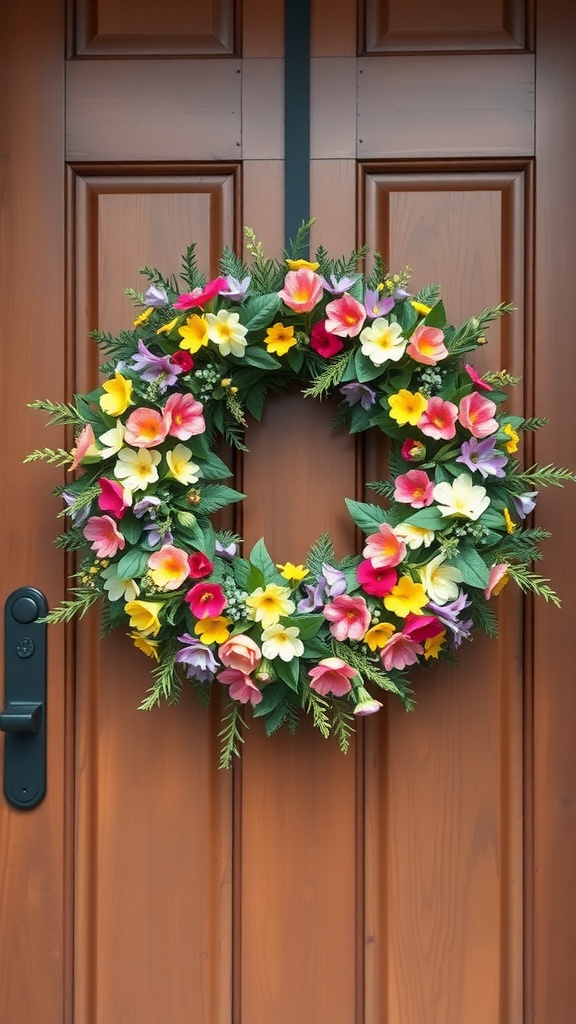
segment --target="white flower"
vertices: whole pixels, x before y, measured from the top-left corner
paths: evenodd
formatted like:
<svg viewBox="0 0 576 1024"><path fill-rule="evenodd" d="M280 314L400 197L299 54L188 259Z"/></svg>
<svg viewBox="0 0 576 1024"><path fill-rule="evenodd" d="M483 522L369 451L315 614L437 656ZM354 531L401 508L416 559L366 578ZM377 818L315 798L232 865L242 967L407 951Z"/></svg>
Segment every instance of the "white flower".
<svg viewBox="0 0 576 1024"><path fill-rule="evenodd" d="M403 338L401 326L395 322L389 323L384 317L379 317L373 321L372 325L364 328L360 334L360 338L362 354L368 358L376 365L381 365L387 361L398 361L404 354L407 344L407 339Z"/></svg>
<svg viewBox="0 0 576 1024"><path fill-rule="evenodd" d="M294 626L287 626L277 623L262 631L262 654L267 660L272 660L277 657L286 662L290 661L295 657L300 657L304 651L304 646L299 637L299 628Z"/></svg>
<svg viewBox="0 0 576 1024"><path fill-rule="evenodd" d="M458 598L459 594L458 583L462 582L463 578L461 573L456 567L444 564L447 556L441 552L422 568L418 571L429 599L436 604L443 605Z"/></svg>
<svg viewBox="0 0 576 1024"><path fill-rule="evenodd" d="M448 516L463 517L472 520L477 520L482 513L488 508L490 501L485 488L480 485L475 485L469 473L461 473L452 483L444 482L436 485L433 490L433 498L437 503L442 516Z"/></svg>
<svg viewBox="0 0 576 1024"><path fill-rule="evenodd" d="M239 314L222 309L217 314L207 313L205 318L209 326L208 333L209 339L217 344L221 355L226 356L230 354L242 358L247 343L245 339L247 328L239 323Z"/></svg>
<svg viewBox="0 0 576 1024"><path fill-rule="evenodd" d="M140 590L136 582L132 579L123 579L118 576L117 565L113 564L101 571L101 576L105 579L104 588L107 592L110 601L115 601L122 598L126 601L133 601L138 597Z"/></svg>
<svg viewBox="0 0 576 1024"><path fill-rule="evenodd" d="M126 447L119 452L118 459L114 468L114 474L116 478L123 481L124 485L130 492L140 489L145 490L149 484L158 481L158 473L157 466L161 459L160 453L149 449L141 448L135 451Z"/></svg>
<svg viewBox="0 0 576 1024"><path fill-rule="evenodd" d="M125 427L121 420L117 420L115 426L98 437L98 443L106 446L99 451L102 460L111 457L119 452L122 448L124 444L125 431Z"/></svg>
<svg viewBox="0 0 576 1024"><path fill-rule="evenodd" d="M191 461L192 455L192 450L181 444L177 444L174 449L166 453L166 462L169 468L170 475L182 484L186 486L196 483L198 479L200 466Z"/></svg>
<svg viewBox="0 0 576 1024"><path fill-rule="evenodd" d="M434 532L429 530L406 523L399 523L394 528L394 533L399 539L403 540L407 547L414 550L422 546L429 547L434 539Z"/></svg>

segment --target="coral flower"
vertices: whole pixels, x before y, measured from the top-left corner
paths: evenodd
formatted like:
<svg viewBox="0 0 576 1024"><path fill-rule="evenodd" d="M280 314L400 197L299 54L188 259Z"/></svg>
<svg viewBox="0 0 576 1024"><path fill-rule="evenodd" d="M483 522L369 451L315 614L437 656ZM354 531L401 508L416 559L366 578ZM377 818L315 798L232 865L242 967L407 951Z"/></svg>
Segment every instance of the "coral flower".
<svg viewBox="0 0 576 1024"><path fill-rule="evenodd" d="M426 447L421 441L410 438L404 441L401 446L401 455L404 460L410 462L422 462L426 456Z"/></svg>
<svg viewBox="0 0 576 1024"><path fill-rule="evenodd" d="M195 354L203 347L207 345L209 340L208 324L205 318L197 314L193 314L187 319L185 324L178 328L178 332L182 339L179 344L180 348Z"/></svg>
<svg viewBox="0 0 576 1024"><path fill-rule="evenodd" d="M379 532L368 536L363 551L364 557L370 560L375 567L393 567L399 564L406 556L406 547L403 541L399 539L392 528L387 523L382 523L379 527Z"/></svg>
<svg viewBox="0 0 576 1024"><path fill-rule="evenodd" d="M191 308L203 306L227 287L227 279L224 277L218 277L205 285L203 288L197 288L190 292L181 294L173 304L173 308L183 311Z"/></svg>
<svg viewBox="0 0 576 1024"><path fill-rule="evenodd" d="M134 404L131 396L133 387L132 381L126 378L121 373L116 372L114 378L103 383L102 387L106 393L100 397L99 402L100 406L104 412L113 417L117 417L123 414L130 405Z"/></svg>
<svg viewBox="0 0 576 1024"><path fill-rule="evenodd" d="M452 439L456 433L456 419L458 415L457 405L436 396L429 399L427 407L417 425L422 433L435 439Z"/></svg>
<svg viewBox="0 0 576 1024"><path fill-rule="evenodd" d="M168 425L168 434L187 441L191 436L205 433L206 426L203 414L203 405L188 393L182 394L174 393L168 399L164 407L164 417Z"/></svg>
<svg viewBox="0 0 576 1024"><path fill-rule="evenodd" d="M310 347L320 355L327 359L341 351L345 344L335 335L327 331L324 321L319 321L313 325L310 336Z"/></svg>
<svg viewBox="0 0 576 1024"><path fill-rule="evenodd" d="M248 329L239 322L240 318L238 312L232 312L222 309L216 314L206 313L209 338L217 345L220 353L223 357L231 355L241 358L244 354L247 343L245 337Z"/></svg>
<svg viewBox="0 0 576 1024"><path fill-rule="evenodd" d="M390 407L390 417L394 420L401 426L408 424L416 426L426 410L428 402L426 398L419 392L413 393L406 389L403 389L388 398L388 403Z"/></svg>
<svg viewBox="0 0 576 1024"><path fill-rule="evenodd" d="M215 616L198 620L195 624L194 628L194 632L199 635L201 642L208 645L212 643L222 644L229 638L230 630L231 620L222 616Z"/></svg>
<svg viewBox="0 0 576 1024"><path fill-rule="evenodd" d="M124 482L124 486L130 491L141 489L145 490L149 484L158 481L158 473L157 466L161 459L160 453L143 448L134 451L128 448L124 448L119 452L117 461L114 470L114 475Z"/></svg>
<svg viewBox="0 0 576 1024"><path fill-rule="evenodd" d="M218 655L224 667L236 669L248 675L258 667L262 659L262 652L254 640L245 634L236 634L219 647Z"/></svg>
<svg viewBox="0 0 576 1024"><path fill-rule="evenodd" d="M395 483L394 500L403 503L409 504L414 508L420 509L433 504L433 496L434 484L423 470L414 469L397 477Z"/></svg>
<svg viewBox="0 0 576 1024"><path fill-rule="evenodd" d="M262 693L250 677L246 675L241 671L233 668L227 668L217 674L216 678L223 684L229 686L229 694L232 699L244 704L249 702L253 706L257 705L262 699Z"/></svg>
<svg viewBox="0 0 576 1024"><path fill-rule="evenodd" d="M121 519L124 515L129 503L126 499L124 488L117 482L104 477L101 477L98 481L101 493L98 497L98 506L103 511L111 511L117 519Z"/></svg>
<svg viewBox="0 0 576 1024"><path fill-rule="evenodd" d="M360 334L361 352L375 365L380 366L388 361L397 362L404 354L407 342L402 335L402 327L396 322L390 322L382 317L377 317L370 326L364 328Z"/></svg>
<svg viewBox="0 0 576 1024"><path fill-rule="evenodd" d="M191 613L198 619L218 617L227 605L227 600L219 584L213 583L196 583L185 596L184 600L189 605ZM188 570L187 564L185 569Z"/></svg>
<svg viewBox="0 0 576 1024"><path fill-rule="evenodd" d="M309 670L309 675L313 678L309 687L322 696L330 694L340 697L348 693L352 688L350 680L357 674L355 669L338 657L330 657L321 660L318 665Z"/></svg>
<svg viewBox="0 0 576 1024"><path fill-rule="evenodd" d="M325 327L328 332L343 337L353 337L359 335L366 319L366 311L363 305L346 292L341 297L334 300L327 305Z"/></svg>
<svg viewBox="0 0 576 1024"><path fill-rule="evenodd" d="M125 443L138 448L149 448L156 447L164 441L167 435L168 425L158 410L146 407L140 407L130 414L126 422Z"/></svg>
<svg viewBox="0 0 576 1024"><path fill-rule="evenodd" d="M295 610L295 604L290 598L290 589L276 584L268 584L265 589L257 588L246 599L246 604L248 608L248 618L261 623L264 630L278 622L279 617L292 614Z"/></svg>
<svg viewBox="0 0 576 1024"><path fill-rule="evenodd" d="M89 518L83 530L84 535L88 541L92 541L91 547L96 553L98 558L109 558L114 556L119 550L123 550L125 546L125 537L118 531L115 521L109 516L105 515L100 517L93 516Z"/></svg>
<svg viewBox="0 0 576 1024"><path fill-rule="evenodd" d="M86 456L101 455L96 447L94 431L90 424L86 424L82 429L76 441L76 447L72 450L73 460L68 469L69 472L75 470Z"/></svg>
<svg viewBox="0 0 576 1024"><path fill-rule="evenodd" d="M125 606L125 612L129 616L130 626L138 631L144 636L156 636L160 630L161 626L159 618L159 614L163 606L161 602L150 602L139 600L129 601Z"/></svg>
<svg viewBox="0 0 576 1024"><path fill-rule="evenodd" d="M177 444L173 450L166 453L166 462L168 466L169 476L177 480L186 487L197 482L199 477L200 467L195 463L191 461L192 457L192 451L182 444Z"/></svg>
<svg viewBox="0 0 576 1024"><path fill-rule="evenodd" d="M473 392L460 400L458 418L461 424L475 437L483 438L494 433L498 430L498 423L495 418L496 406L493 401L485 398L477 392Z"/></svg>
<svg viewBox="0 0 576 1024"><path fill-rule="evenodd" d="M434 487L433 495L441 513L444 517L451 516L466 518L475 521L488 508L490 501L485 488L480 485L475 485L469 473L461 473L452 483L442 482Z"/></svg>
<svg viewBox="0 0 576 1024"><path fill-rule="evenodd" d="M371 561L363 561L358 566L356 572L358 581L365 592L375 596L381 597L390 592L397 581L397 573L395 568L374 566Z"/></svg>
<svg viewBox="0 0 576 1024"><path fill-rule="evenodd" d="M148 566L149 574L155 585L165 590L177 590L189 576L188 556L185 551L167 543L157 551L152 553L148 560Z"/></svg>
<svg viewBox="0 0 576 1024"><path fill-rule="evenodd" d="M408 355L417 362L428 365L434 365L448 356L448 350L444 343L444 332L437 328L422 324L413 332L407 350Z"/></svg>
<svg viewBox="0 0 576 1024"><path fill-rule="evenodd" d="M297 342L297 338L294 337L294 326L285 327L281 322L277 322L266 331L268 339L266 343L266 348L269 353L281 356L286 354Z"/></svg>
<svg viewBox="0 0 576 1024"><path fill-rule="evenodd" d="M410 576L402 576L389 595L384 598L384 605L387 610L403 619L411 613L420 614L423 607L427 604L429 600L424 587L421 583L415 583Z"/></svg>
<svg viewBox="0 0 576 1024"><path fill-rule="evenodd" d="M347 639L361 640L370 626L370 612L364 598L341 595L324 607L323 612L324 616L331 624L329 628L333 636L340 641Z"/></svg>
<svg viewBox="0 0 576 1024"><path fill-rule="evenodd" d="M323 291L321 278L307 266L296 270L289 271L286 275L283 289L278 292L279 296L288 307L297 312L310 312L322 297Z"/></svg>

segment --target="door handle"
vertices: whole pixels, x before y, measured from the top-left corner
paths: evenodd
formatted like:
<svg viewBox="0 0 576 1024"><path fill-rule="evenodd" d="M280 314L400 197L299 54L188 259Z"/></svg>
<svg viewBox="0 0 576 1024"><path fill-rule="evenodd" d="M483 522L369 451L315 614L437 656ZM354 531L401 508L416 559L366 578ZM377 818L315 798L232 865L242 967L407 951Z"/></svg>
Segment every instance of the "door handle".
<svg viewBox="0 0 576 1024"><path fill-rule="evenodd" d="M39 621L48 614L47 600L40 591L31 587L23 587L13 592L7 599L5 605L5 708L0 714L0 729L5 733L4 750L4 793L7 801L18 809L31 809L37 806L44 797L46 788L46 622Z"/></svg>

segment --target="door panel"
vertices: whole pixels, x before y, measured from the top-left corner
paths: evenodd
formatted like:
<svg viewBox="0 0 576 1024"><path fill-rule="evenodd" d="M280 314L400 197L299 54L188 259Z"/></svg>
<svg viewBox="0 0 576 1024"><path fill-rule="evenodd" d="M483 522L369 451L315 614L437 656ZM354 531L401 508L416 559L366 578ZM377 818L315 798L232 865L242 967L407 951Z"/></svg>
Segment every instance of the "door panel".
<svg viewBox="0 0 576 1024"><path fill-rule="evenodd" d="M553 531L543 567L565 600L562 614L540 603L533 623L530 602L507 590L499 600L500 641L475 640L456 667L414 676L418 707L409 717L392 702L359 730L347 758L309 726L266 739L258 722L249 722L242 760L229 772L218 772L218 703L203 711L187 691L179 708L136 711L149 683L149 663L119 635L100 640L95 613L76 628L50 630L48 793L38 810L26 814L1 805L0 1019L7 1024L295 1024L572 1024L574 998L574 760L570 677L573 561L569 493L542 496L537 512ZM197 240L199 261L211 275L223 245L242 246L242 225L251 225L269 253L279 255L283 238L283 7L257 0L208 2L190 19L188 6L167 0L160 18L152 4L78 2L69 28L69 58L63 67L65 28L61 0L31 0L26 10L7 12L0 74L8 108L1 135L3 213L0 222L6 322L1 390L6 435L5 473L13 485L4 502L3 588L35 584L57 605L72 568L52 546L58 504L48 493L61 476L50 466L21 466L22 457L35 447L72 443L54 427L44 441L42 422L25 404L40 395L63 399L95 386L99 354L87 334L95 325L113 332L132 320L125 286L140 287L137 268L145 263L173 272L187 243ZM439 279L451 318L458 321L498 301L515 301L519 312L493 328L478 367L505 367L525 380L514 392L514 412L551 414L549 430L527 442L526 460L571 464L570 279L576 229L571 201L574 140L569 132L576 16L558 0L536 4L538 51L529 52L534 27L519 0L468 7L420 2L355 5L312 0L312 210L317 219L312 236L337 256L364 242L383 251L393 269L413 265L415 286ZM386 446L331 430L331 405L288 395L269 400L262 423L248 429L249 456L233 460L239 485L249 494L235 521L249 545L264 534L275 559L299 561L319 532L329 531L341 553L358 541L343 508L343 496L363 498L363 481L385 473Z"/></svg>

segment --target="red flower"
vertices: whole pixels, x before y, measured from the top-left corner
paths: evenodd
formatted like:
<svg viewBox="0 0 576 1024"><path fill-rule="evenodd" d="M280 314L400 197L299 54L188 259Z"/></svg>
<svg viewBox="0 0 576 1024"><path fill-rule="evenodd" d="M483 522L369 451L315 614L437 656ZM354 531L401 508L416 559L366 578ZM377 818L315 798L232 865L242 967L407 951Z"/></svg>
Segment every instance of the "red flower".
<svg viewBox="0 0 576 1024"><path fill-rule="evenodd" d="M313 325L310 337L310 347L319 354L327 359L341 351L345 344L336 336L327 331L324 322L320 321Z"/></svg>
<svg viewBox="0 0 576 1024"><path fill-rule="evenodd" d="M194 579L201 579L210 575L214 568L213 564L204 553L198 551L189 556L188 560L189 570L189 575Z"/></svg>
<svg viewBox="0 0 576 1024"><path fill-rule="evenodd" d="M180 367L184 374L194 368L194 360L188 351L180 350L170 356L170 361Z"/></svg>

